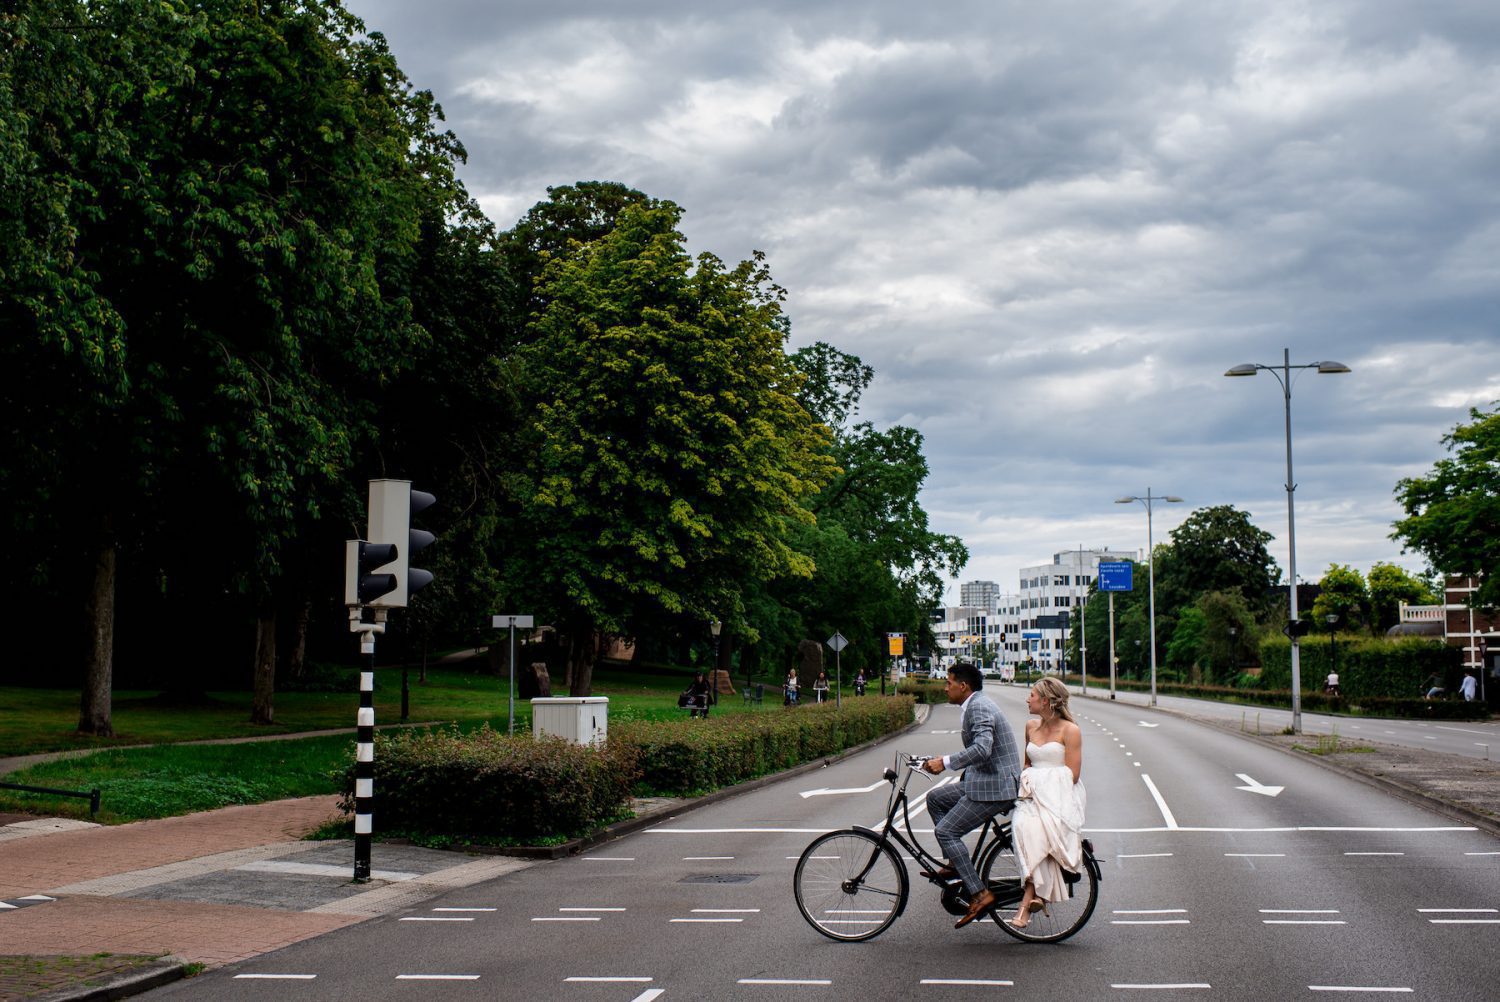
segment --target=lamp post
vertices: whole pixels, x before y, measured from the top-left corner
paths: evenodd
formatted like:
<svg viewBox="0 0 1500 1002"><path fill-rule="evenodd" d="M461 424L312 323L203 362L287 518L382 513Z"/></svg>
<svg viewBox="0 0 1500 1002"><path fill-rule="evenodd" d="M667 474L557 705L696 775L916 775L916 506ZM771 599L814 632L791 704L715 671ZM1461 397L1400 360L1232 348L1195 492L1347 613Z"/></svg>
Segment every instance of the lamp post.
<svg viewBox="0 0 1500 1002"><path fill-rule="evenodd" d="M719 647L722 622L715 618L710 625L710 631L714 642L713 663L710 675L711 682L709 694L705 694L705 718L707 715L708 702L717 703L718 685L717 673L719 670Z"/></svg>
<svg viewBox="0 0 1500 1002"><path fill-rule="evenodd" d="M1137 678L1139 678L1143 667L1143 660L1141 654L1142 641L1136 639L1135 644L1137 651L1137 658L1136 662L1137 668Z"/></svg>
<svg viewBox="0 0 1500 1002"><path fill-rule="evenodd" d="M1246 363L1234 366L1223 374L1228 377L1255 376L1260 370L1269 371L1281 385L1284 399L1286 454L1286 483L1288 518L1288 546L1289 614L1288 635L1290 642L1290 661L1292 680L1292 733L1300 733L1300 635L1295 554L1294 492L1291 427L1291 370L1315 369L1319 374L1343 374L1351 371L1347 366L1335 361L1323 361L1293 366L1289 361L1289 349L1284 349L1283 362L1280 366Z"/></svg>
<svg viewBox="0 0 1500 1002"><path fill-rule="evenodd" d="M1151 687L1150 706L1157 706L1156 681L1157 671L1154 602L1154 545L1152 516L1153 512L1153 502L1160 501L1171 503L1181 503L1184 499L1171 495L1154 495L1149 487L1145 496L1124 496L1116 499L1116 504L1142 503L1148 512L1148 584L1150 643L1150 671Z"/></svg>
<svg viewBox="0 0 1500 1002"><path fill-rule="evenodd" d="M1238 627L1230 626L1227 631L1230 642L1230 651L1231 683L1234 683L1238 676Z"/></svg>

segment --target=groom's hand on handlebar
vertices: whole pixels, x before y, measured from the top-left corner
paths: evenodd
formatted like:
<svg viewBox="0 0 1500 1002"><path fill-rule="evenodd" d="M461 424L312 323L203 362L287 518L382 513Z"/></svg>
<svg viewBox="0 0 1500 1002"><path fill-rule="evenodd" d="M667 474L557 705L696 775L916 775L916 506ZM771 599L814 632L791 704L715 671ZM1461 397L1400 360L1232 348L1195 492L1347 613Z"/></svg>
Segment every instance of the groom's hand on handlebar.
<svg viewBox="0 0 1500 1002"><path fill-rule="evenodd" d="M930 758L924 762L922 767L927 771L935 775L942 773L944 770L943 758Z"/></svg>

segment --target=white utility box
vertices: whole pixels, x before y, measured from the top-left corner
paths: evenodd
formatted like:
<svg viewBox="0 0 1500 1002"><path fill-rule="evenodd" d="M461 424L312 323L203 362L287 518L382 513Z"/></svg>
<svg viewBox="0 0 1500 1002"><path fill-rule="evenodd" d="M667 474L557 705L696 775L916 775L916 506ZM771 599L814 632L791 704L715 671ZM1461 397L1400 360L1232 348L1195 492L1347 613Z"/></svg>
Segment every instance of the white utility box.
<svg viewBox="0 0 1500 1002"><path fill-rule="evenodd" d="M543 735L558 736L577 744L602 744L607 737L608 697L557 697L553 698L535 698L531 700L533 719L533 734L536 738Z"/></svg>

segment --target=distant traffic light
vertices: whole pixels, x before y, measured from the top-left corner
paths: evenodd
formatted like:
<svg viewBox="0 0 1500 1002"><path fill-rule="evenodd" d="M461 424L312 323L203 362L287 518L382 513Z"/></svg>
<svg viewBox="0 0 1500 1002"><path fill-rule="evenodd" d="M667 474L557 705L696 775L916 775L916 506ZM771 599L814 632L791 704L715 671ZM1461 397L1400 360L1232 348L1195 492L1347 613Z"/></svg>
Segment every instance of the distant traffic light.
<svg viewBox="0 0 1500 1002"><path fill-rule="evenodd" d="M389 479L370 480L368 525L370 540L374 543L391 544L393 551L392 559L384 569L395 577L395 587L367 604L375 608L406 608L411 595L434 580L431 572L411 565L412 558L435 541L435 535L427 530L411 528L411 518L436 503L435 495L412 489L410 481Z"/></svg>
<svg viewBox="0 0 1500 1002"><path fill-rule="evenodd" d="M392 562L397 556L397 546L386 543L372 543L361 540L347 540L346 546L345 591L345 604L349 606L364 606L397 588L397 576L392 573L375 573L376 569Z"/></svg>
<svg viewBox="0 0 1500 1002"><path fill-rule="evenodd" d="M1313 620L1299 620L1289 620L1283 629L1284 634L1290 638L1299 638L1306 635L1311 631L1313 624Z"/></svg>

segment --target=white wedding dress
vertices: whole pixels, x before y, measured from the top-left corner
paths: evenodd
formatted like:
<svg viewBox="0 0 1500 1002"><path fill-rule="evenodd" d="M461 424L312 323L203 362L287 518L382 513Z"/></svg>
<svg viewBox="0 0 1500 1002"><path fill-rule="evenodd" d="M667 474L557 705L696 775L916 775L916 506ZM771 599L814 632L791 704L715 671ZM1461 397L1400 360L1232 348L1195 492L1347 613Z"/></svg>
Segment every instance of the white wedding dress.
<svg viewBox="0 0 1500 1002"><path fill-rule="evenodd" d="M1062 742L1048 742L1041 745L1027 743L1027 755L1031 765L1022 772L1017 800L1010 817L1015 851L1024 879L1029 879L1035 884L1037 896L1048 901L1059 901L1068 897L1062 869L1077 873L1081 866L1081 837L1086 801L1083 783L1074 783L1072 772L1064 762L1065 748Z"/></svg>

